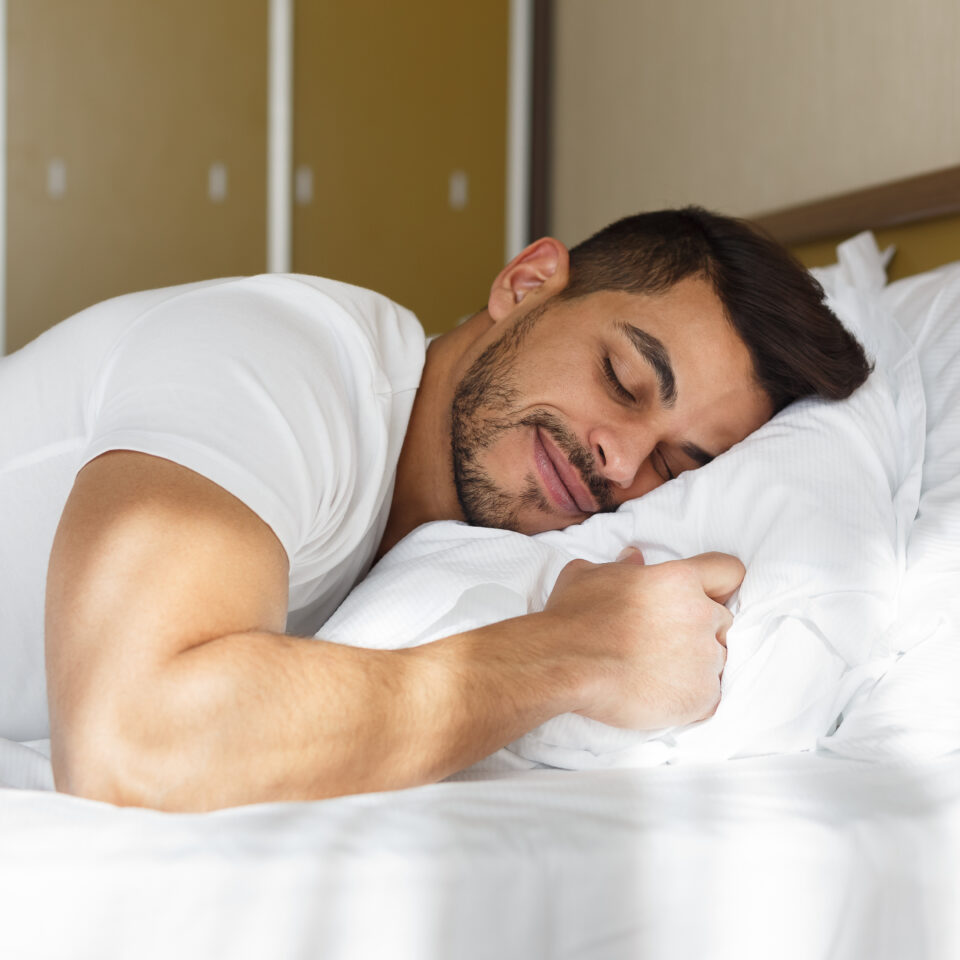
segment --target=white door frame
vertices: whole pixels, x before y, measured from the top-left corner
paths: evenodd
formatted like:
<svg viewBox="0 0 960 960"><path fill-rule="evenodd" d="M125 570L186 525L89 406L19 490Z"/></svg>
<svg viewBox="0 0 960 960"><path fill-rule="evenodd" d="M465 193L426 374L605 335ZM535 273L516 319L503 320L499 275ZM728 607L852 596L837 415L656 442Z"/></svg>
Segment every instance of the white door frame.
<svg viewBox="0 0 960 960"><path fill-rule="evenodd" d="M508 262L530 242L529 232L530 176L532 114L533 36L533 0L510 0L507 153L505 262Z"/></svg>
<svg viewBox="0 0 960 960"><path fill-rule="evenodd" d="M291 191L292 172L293 94L293 0L269 0L268 60L267 229L267 272L287 273L291 271L292 196Z"/></svg>

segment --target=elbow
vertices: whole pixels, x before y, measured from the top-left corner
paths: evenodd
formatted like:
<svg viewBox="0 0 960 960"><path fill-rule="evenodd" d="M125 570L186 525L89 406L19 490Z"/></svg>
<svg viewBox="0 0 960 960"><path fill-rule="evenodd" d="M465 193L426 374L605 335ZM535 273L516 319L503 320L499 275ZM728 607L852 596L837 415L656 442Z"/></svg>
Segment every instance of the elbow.
<svg viewBox="0 0 960 960"><path fill-rule="evenodd" d="M167 812L200 812L209 808L193 803L187 794L169 789L161 783L164 779L142 762L133 766L117 762L114 757L105 757L99 753L68 753L52 765L56 791L80 798L123 807L141 807Z"/></svg>
<svg viewBox="0 0 960 960"><path fill-rule="evenodd" d="M51 734L51 760L55 788L58 792L117 806L136 806L163 809L163 792L160 788L162 759L152 755L124 725L107 723L101 722L74 723L67 729L60 729L54 724Z"/></svg>
<svg viewBox="0 0 960 960"><path fill-rule="evenodd" d="M189 709L185 709L181 698L168 696L158 699L126 692L118 696L85 697L51 703L51 761L56 791L117 806L135 806L170 812L198 812L214 808L209 794L211 746L189 720Z"/></svg>
<svg viewBox="0 0 960 960"><path fill-rule="evenodd" d="M128 738L113 736L93 739L85 743L63 744L53 740L51 756L55 789L59 792L120 807L141 807L169 813L198 813L265 799L260 797L235 797L217 788L210 780L206 766L197 752L186 750L181 753L172 748L150 749Z"/></svg>
<svg viewBox="0 0 960 960"><path fill-rule="evenodd" d="M108 744L104 737L88 740L77 737L66 738L53 736L51 743L51 758L55 789L61 793L118 806L151 806L149 791L143 782L134 782L129 766L117 759L125 752L122 745Z"/></svg>
<svg viewBox="0 0 960 960"><path fill-rule="evenodd" d="M54 767L54 781L57 792L88 800L119 806L151 806L148 797L135 793L128 785L102 771L98 771L93 775L88 774L78 775Z"/></svg>

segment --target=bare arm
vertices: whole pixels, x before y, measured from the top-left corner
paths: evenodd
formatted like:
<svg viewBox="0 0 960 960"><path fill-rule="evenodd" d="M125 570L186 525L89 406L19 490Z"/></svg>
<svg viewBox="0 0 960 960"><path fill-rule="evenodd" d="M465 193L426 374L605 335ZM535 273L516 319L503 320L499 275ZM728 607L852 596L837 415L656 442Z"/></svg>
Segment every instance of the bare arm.
<svg viewBox="0 0 960 960"><path fill-rule="evenodd" d="M686 569L675 575L616 565L572 565L544 613L515 619L405 651L368 650L285 636L287 557L271 530L244 505L207 479L172 463L137 453L117 452L100 457L81 471L64 511L53 549L48 580L46 639L54 772L58 789L117 803L195 810L269 800L298 800L409 786L438 779L486 755L557 713L575 709L623 725L656 725L701 717L715 708L723 652L715 637L726 629L725 610L705 596L700 574ZM694 619L700 640L677 651L677 643L636 642L638 616L648 615L652 592L672 611L664 630ZM666 672L654 685L643 681L655 668ZM587 638L589 623L599 638Z"/></svg>

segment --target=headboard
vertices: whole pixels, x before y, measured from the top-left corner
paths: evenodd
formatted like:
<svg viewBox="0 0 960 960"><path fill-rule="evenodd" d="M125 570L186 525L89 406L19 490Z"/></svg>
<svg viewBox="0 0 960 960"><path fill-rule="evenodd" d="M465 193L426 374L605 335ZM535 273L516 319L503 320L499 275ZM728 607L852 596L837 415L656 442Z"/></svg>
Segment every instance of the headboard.
<svg viewBox="0 0 960 960"><path fill-rule="evenodd" d="M841 241L865 229L873 229L881 248L894 243L897 251L888 271L889 279L894 280L960 259L960 165L949 168L755 216L751 219L786 246L808 267L835 262L835 247Z"/></svg>

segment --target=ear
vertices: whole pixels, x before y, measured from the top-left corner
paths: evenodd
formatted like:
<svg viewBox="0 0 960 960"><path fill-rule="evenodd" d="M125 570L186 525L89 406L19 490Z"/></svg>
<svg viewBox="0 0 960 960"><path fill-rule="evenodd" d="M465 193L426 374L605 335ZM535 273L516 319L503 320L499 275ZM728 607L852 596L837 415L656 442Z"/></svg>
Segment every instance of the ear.
<svg viewBox="0 0 960 960"><path fill-rule="evenodd" d="M493 283L488 302L488 312L493 322L499 322L514 314L517 306L530 294L547 299L565 288L569 279L569 253L564 244L549 236L533 242L505 266Z"/></svg>

